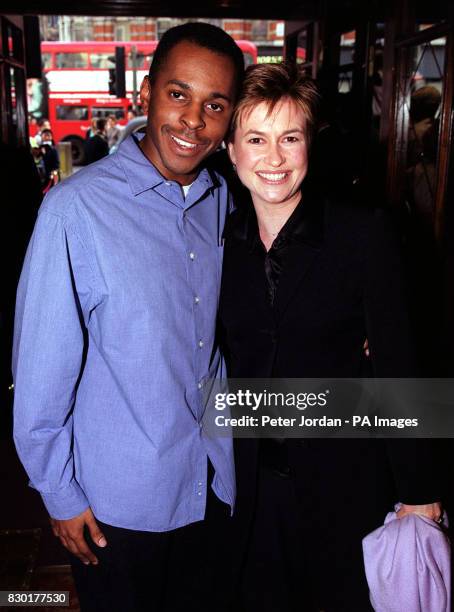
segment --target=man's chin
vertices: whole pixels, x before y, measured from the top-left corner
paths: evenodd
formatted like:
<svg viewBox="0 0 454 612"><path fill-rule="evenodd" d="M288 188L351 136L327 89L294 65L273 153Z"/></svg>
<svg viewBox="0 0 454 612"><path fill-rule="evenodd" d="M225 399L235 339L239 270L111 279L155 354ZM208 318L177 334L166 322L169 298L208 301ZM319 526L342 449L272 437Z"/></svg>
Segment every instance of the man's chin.
<svg viewBox="0 0 454 612"><path fill-rule="evenodd" d="M183 184L192 182L198 173L206 157L198 160L196 164L166 165L166 175L170 180L174 180Z"/></svg>

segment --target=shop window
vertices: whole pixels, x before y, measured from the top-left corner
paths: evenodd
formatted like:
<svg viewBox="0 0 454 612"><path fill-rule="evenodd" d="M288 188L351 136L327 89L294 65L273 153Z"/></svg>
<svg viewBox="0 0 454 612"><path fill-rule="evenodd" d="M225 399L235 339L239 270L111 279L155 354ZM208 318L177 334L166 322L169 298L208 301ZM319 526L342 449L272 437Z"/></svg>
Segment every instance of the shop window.
<svg viewBox="0 0 454 612"><path fill-rule="evenodd" d="M408 119L406 139L407 143L405 192L408 205L415 215L428 227L433 225L435 217L438 144L440 135L440 112L444 86L443 73L445 58L446 38L439 38L410 48L406 86L406 90L401 93L400 99L405 106L404 111Z"/></svg>
<svg viewBox="0 0 454 612"><path fill-rule="evenodd" d="M2 52L3 56L16 60L19 62L23 62L24 58L23 41L23 36L22 31L8 20L4 19L3 22L3 30L2 34L3 42L3 48Z"/></svg>
<svg viewBox="0 0 454 612"><path fill-rule="evenodd" d="M340 52L339 65L342 66L347 65L353 63L355 59L354 54L355 54L356 34L356 30L352 30L348 32L344 32L341 36L340 45Z"/></svg>

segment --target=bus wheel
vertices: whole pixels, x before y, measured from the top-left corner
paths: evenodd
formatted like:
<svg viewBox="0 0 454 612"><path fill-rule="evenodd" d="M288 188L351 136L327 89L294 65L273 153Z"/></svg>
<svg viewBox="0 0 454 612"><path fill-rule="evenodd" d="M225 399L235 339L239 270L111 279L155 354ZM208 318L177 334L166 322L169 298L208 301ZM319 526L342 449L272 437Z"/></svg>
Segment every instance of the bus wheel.
<svg viewBox="0 0 454 612"><path fill-rule="evenodd" d="M85 165L85 154L84 141L80 138L76 136L69 136L65 138L64 137L63 141L71 143L72 163L76 166Z"/></svg>

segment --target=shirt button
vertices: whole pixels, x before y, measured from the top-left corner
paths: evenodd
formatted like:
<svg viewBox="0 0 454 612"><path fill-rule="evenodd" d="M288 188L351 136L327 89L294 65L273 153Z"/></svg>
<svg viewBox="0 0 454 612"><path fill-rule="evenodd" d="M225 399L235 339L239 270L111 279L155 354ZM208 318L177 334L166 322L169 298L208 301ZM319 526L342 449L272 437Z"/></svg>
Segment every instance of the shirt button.
<svg viewBox="0 0 454 612"><path fill-rule="evenodd" d="M199 304L200 300L201 299L197 296L195 296L194 300L195 304Z"/></svg>
<svg viewBox="0 0 454 612"><path fill-rule="evenodd" d="M201 481L199 481L198 484L199 487L202 487L203 486L203 482Z"/></svg>
<svg viewBox="0 0 454 612"><path fill-rule="evenodd" d="M189 254L189 258L192 260L196 259L195 258L195 254L194 252L190 252Z"/></svg>
<svg viewBox="0 0 454 612"><path fill-rule="evenodd" d="M202 348L204 346L204 342L201 340L199 340L198 344L199 348Z"/></svg>
<svg viewBox="0 0 454 612"><path fill-rule="evenodd" d="M203 388L203 383L201 382L199 382L198 385L197 384L199 390Z"/></svg>
<svg viewBox="0 0 454 612"><path fill-rule="evenodd" d="M202 492L200 491L196 494L199 496L203 495L202 494Z"/></svg>

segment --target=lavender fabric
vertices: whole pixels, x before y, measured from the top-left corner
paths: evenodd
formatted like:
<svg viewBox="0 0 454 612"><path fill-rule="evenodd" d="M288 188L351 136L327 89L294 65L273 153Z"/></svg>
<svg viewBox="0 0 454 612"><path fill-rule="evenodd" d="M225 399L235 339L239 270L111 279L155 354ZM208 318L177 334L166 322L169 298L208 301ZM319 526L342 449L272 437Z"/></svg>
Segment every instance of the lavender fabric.
<svg viewBox="0 0 454 612"><path fill-rule="evenodd" d="M438 524L428 518L413 514L397 519L395 512L389 512L386 518L384 525L363 538L363 549L366 575L369 586L371 603L376 612L450 612L450 546L448 538ZM447 519L444 519L444 526L447 526Z"/></svg>

